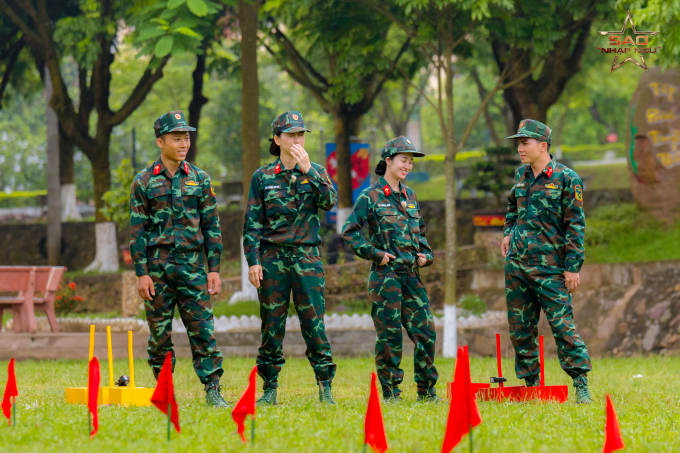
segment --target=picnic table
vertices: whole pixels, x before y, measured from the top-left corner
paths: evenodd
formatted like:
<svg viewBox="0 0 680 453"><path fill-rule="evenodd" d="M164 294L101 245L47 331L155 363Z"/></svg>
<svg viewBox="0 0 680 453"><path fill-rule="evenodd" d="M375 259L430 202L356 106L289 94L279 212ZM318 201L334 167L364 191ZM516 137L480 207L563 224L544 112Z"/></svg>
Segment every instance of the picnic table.
<svg viewBox="0 0 680 453"><path fill-rule="evenodd" d="M0 266L0 293L18 293L14 295L0 297L0 333L3 328L3 309L12 309L13 317L13 332L18 333L25 332L32 333L36 331L35 309L42 310L46 313L52 332L58 332L59 330L56 320L54 305L56 293L67 268L60 266Z"/></svg>

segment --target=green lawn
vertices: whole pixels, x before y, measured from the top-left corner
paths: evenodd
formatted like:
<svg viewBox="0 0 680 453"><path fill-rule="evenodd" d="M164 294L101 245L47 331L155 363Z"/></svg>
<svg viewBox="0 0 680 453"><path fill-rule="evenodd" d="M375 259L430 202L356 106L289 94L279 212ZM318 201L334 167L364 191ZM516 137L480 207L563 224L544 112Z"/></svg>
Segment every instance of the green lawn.
<svg viewBox="0 0 680 453"><path fill-rule="evenodd" d="M203 392L188 359L178 360L175 377L182 432L172 434L172 442L167 444L165 418L154 408L101 407L100 412L100 432L91 442L87 435L87 414L84 406L71 406L63 402L65 386L83 386L86 380L85 361L29 361L16 364L20 391L18 427L0 426L0 452L43 452L118 451L122 452L183 451L215 452L222 451L297 452L358 452L362 449L364 417L371 372L374 366L371 358L338 360L338 371L334 384L337 407L320 406L317 401L317 390L310 367L305 359L288 360L281 375L278 406L258 410L256 446L242 446L229 412L206 408L203 403ZM483 424L474 430L475 452L594 452L602 449L605 393L611 393L617 409L627 451L646 452L680 452L680 383L677 378L680 358L654 356L629 359L596 359L590 381L596 403L585 407L573 404L519 403L480 403ZM405 401L399 405L383 405L386 430L391 452L440 452L448 409L447 405L416 403L411 358L403 363L406 372ZM224 392L227 400L233 405L243 390L255 359L229 358L225 360ZM473 381L486 382L495 372L495 359L472 358L471 363ZM568 384L571 380L560 370L556 360L548 360L547 367L548 384ZM453 374L454 360L437 359L441 377L438 387L440 393ZM142 360L137 360L137 385L152 385L151 375ZM117 375L127 371L125 360L116 360ZM0 362L0 383L3 387L7 362ZM455 451L467 452L467 438ZM511 375L512 364L505 361L505 375ZM107 381L106 367L103 363L103 382Z"/></svg>

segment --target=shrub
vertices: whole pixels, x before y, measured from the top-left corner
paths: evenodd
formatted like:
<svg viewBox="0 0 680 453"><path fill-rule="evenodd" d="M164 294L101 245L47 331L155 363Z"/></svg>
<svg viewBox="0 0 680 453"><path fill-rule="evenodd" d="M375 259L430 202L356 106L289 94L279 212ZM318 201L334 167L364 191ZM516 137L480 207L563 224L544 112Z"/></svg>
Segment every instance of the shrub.
<svg viewBox="0 0 680 453"><path fill-rule="evenodd" d="M460 308L469 314L480 316L487 312L488 310L487 304L479 297L475 295L462 295L459 300L459 304Z"/></svg>
<svg viewBox="0 0 680 453"><path fill-rule="evenodd" d="M59 285L55 301L55 310L56 314L67 314L75 312L83 300L81 296L76 295L76 286L75 282L70 282L69 284L63 287Z"/></svg>

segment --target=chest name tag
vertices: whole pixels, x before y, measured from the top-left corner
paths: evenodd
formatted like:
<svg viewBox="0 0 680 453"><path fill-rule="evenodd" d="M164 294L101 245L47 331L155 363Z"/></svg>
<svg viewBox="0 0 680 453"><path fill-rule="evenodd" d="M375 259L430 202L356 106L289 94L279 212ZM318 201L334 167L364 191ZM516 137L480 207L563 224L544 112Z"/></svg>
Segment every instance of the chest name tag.
<svg viewBox="0 0 680 453"><path fill-rule="evenodd" d="M384 208L388 208L392 206L391 205L390 203L380 203L379 202L378 207Z"/></svg>
<svg viewBox="0 0 680 453"><path fill-rule="evenodd" d="M185 185L190 186L198 186L199 184L198 182L194 181L187 181L186 180Z"/></svg>
<svg viewBox="0 0 680 453"><path fill-rule="evenodd" d="M148 187L151 189L153 189L159 187L164 186L164 181L158 181L153 183Z"/></svg>
<svg viewBox="0 0 680 453"><path fill-rule="evenodd" d="M516 187L521 188L525 187L525 183L518 183L516 186Z"/></svg>
<svg viewBox="0 0 680 453"><path fill-rule="evenodd" d="M269 186L265 186L265 190L278 189L282 188L281 187L280 185L267 185Z"/></svg>

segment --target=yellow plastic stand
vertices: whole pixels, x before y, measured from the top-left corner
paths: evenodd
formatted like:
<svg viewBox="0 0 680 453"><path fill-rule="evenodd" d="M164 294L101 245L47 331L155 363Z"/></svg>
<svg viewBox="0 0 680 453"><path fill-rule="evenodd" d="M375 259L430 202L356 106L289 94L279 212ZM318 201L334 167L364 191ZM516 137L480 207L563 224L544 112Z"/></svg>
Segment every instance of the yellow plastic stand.
<svg viewBox="0 0 680 453"><path fill-rule="evenodd" d="M87 387L79 387L77 388L65 388L65 402L73 404L82 404L86 405L88 402L88 391ZM94 351L94 342L95 326L91 324L90 328L89 349L88 370L89 368L89 362L92 360ZM101 404L101 393L98 399L98 403Z"/></svg>
<svg viewBox="0 0 680 453"><path fill-rule="evenodd" d="M133 344L132 332L128 330L128 348L130 381L128 387L112 387L109 391L109 402L112 404L127 406L150 406L152 401L150 401L155 389L151 388L143 388L135 386L134 377Z"/></svg>

